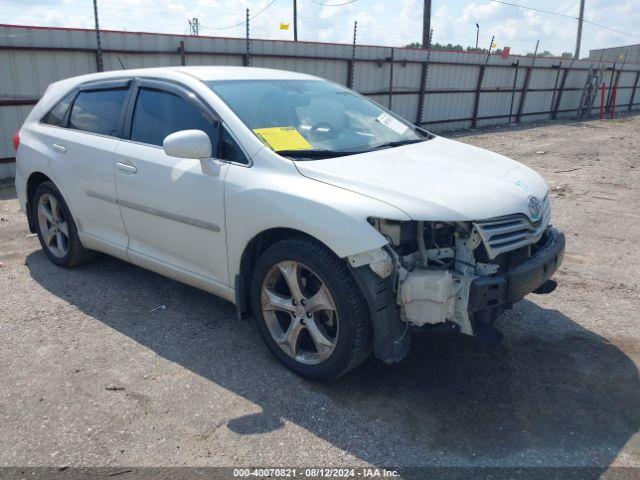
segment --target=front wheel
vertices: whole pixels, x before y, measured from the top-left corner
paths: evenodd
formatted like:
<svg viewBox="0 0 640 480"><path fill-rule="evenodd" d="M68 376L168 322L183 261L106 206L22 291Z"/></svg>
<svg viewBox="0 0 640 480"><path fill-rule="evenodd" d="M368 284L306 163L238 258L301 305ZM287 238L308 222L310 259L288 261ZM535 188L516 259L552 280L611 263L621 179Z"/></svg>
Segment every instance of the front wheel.
<svg viewBox="0 0 640 480"><path fill-rule="evenodd" d="M356 367L366 359L371 350L371 331L366 304L345 263L320 243L304 237L298 237L279 242L268 249L259 260L255 269L252 284L252 304L257 325L267 345L277 358L290 369L303 376L315 379L335 378Z"/></svg>

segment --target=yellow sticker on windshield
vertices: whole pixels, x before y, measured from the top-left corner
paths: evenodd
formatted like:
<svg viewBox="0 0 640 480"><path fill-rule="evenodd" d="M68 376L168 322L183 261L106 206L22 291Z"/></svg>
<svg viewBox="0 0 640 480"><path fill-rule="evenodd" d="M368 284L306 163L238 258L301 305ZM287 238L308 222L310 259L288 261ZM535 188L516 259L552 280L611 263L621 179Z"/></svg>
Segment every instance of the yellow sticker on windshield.
<svg viewBox="0 0 640 480"><path fill-rule="evenodd" d="M309 150L314 148L300 133L295 127L271 127L267 128L252 129L265 144L272 148L274 151L289 150Z"/></svg>

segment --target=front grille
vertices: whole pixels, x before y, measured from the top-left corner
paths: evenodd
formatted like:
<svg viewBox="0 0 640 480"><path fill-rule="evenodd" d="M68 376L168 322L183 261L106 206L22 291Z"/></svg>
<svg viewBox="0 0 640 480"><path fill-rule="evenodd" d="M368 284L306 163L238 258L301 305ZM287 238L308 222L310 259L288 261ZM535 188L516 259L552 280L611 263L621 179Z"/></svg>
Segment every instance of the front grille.
<svg viewBox="0 0 640 480"><path fill-rule="evenodd" d="M541 237L549 224L550 218L550 203L547 197L543 201L543 212L540 220L533 222L524 214L517 214L479 221L473 222L485 246L488 255L491 260L501 253L507 252L537 242Z"/></svg>

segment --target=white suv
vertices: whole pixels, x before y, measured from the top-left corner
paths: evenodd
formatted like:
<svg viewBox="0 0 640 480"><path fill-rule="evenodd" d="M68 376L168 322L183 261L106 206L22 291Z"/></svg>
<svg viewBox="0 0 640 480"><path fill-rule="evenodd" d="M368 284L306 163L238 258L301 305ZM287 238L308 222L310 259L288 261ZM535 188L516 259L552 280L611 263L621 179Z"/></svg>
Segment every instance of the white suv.
<svg viewBox="0 0 640 480"><path fill-rule="evenodd" d="M14 138L17 154L16 186L20 204L49 259L61 267L71 267L91 259L98 250L220 296L236 304L239 316L252 312L262 336L275 356L293 371L311 378L333 378L357 366L372 352L387 364L401 360L407 353L412 332L440 326L493 341L501 335L492 325L499 314L530 292L549 293L556 285L549 278L561 264L565 237L551 226L547 183L534 171L506 157L436 136L413 125L349 89L312 76L274 70L227 67L174 67L98 73L64 80L51 85Z"/></svg>

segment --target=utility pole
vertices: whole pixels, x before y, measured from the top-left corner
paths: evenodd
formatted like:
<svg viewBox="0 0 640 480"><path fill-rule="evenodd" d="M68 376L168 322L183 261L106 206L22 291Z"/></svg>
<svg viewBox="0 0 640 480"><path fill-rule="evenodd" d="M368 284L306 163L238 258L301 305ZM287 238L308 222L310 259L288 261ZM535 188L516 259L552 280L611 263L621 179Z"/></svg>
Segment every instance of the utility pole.
<svg viewBox="0 0 640 480"><path fill-rule="evenodd" d="M294 41L296 41L296 43L298 39L297 30L297 0L293 0L293 13L294 33Z"/></svg>
<svg viewBox="0 0 640 480"><path fill-rule="evenodd" d="M250 66L250 34L249 29L250 13L249 8L246 8L246 51L245 55L244 66Z"/></svg>
<svg viewBox="0 0 640 480"><path fill-rule="evenodd" d="M578 22L577 33L576 43L574 57L575 59L579 59L580 51L581 38L583 22L584 14L585 0L580 0L580 5Z"/></svg>
<svg viewBox="0 0 640 480"><path fill-rule="evenodd" d="M476 37L475 48L476 52L478 50L479 32L479 25L480 24L476 23Z"/></svg>
<svg viewBox="0 0 640 480"><path fill-rule="evenodd" d="M99 72L103 72L103 62L101 45L101 41L99 25L98 14L97 0L93 0L94 13L95 25L96 38L97 42L96 59L97 69Z"/></svg>
<svg viewBox="0 0 640 480"><path fill-rule="evenodd" d="M357 19L354 23L352 53L351 59L349 65L349 69L348 73L347 84L348 88L353 88L354 80L355 68L356 50L357 28Z"/></svg>
<svg viewBox="0 0 640 480"><path fill-rule="evenodd" d="M431 0L424 0L423 15L422 45L423 49L429 49L431 26L430 28L431 12Z"/></svg>

